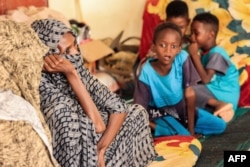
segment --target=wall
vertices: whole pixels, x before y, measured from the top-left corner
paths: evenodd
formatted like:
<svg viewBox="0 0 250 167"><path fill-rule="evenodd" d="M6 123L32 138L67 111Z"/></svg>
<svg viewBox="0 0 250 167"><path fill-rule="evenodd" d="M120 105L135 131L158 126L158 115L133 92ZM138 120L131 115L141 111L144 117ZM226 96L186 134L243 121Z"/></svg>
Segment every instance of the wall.
<svg viewBox="0 0 250 167"><path fill-rule="evenodd" d="M90 26L92 38L103 38L110 37L114 38L117 34L118 35L123 29L124 31L123 39L129 36L141 36L142 20L142 15L144 7L146 0L49 0L49 7L53 9L63 13L69 19L73 18L84 21Z"/></svg>
<svg viewBox="0 0 250 167"><path fill-rule="evenodd" d="M5 14L7 10L10 10L18 8L16 7L22 6L33 5L38 7L42 6L46 6L48 5L48 1L46 0L0 0L0 14Z"/></svg>

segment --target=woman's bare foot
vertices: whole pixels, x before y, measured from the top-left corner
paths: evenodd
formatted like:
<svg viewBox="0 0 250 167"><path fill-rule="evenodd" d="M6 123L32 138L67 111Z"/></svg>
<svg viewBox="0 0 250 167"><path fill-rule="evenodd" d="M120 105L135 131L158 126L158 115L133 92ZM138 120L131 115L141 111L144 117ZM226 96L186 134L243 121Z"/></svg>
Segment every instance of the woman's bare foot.
<svg viewBox="0 0 250 167"><path fill-rule="evenodd" d="M233 105L230 103L221 103L221 105L218 105L215 109L214 115L217 116L221 117L224 121L225 119L225 122L227 122L231 121L234 115Z"/></svg>

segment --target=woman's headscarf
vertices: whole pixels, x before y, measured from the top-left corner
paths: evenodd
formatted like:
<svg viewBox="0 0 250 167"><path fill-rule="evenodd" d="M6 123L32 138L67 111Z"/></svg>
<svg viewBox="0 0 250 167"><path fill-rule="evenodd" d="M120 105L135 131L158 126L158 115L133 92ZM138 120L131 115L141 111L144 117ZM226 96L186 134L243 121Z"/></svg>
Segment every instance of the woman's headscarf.
<svg viewBox="0 0 250 167"><path fill-rule="evenodd" d="M42 20L37 20L32 23L31 26L35 31L44 44L50 48L49 54L50 53L58 53L59 55L59 50L57 47L58 44L63 35L67 32L71 32L74 35L73 31L62 22L54 19L40 19Z"/></svg>

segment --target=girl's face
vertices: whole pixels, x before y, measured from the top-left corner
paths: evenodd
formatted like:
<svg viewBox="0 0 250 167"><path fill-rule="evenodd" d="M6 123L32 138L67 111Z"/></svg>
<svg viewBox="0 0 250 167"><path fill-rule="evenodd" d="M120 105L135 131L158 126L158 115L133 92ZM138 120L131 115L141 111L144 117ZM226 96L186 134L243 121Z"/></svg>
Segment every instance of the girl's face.
<svg viewBox="0 0 250 167"><path fill-rule="evenodd" d="M211 32L208 28L208 27L204 25L204 23L198 21L194 21L193 23L192 21L191 28L191 40L192 42L196 42L201 49L206 49L207 47L207 45L212 37Z"/></svg>
<svg viewBox="0 0 250 167"><path fill-rule="evenodd" d="M176 31L171 29L166 29L159 33L155 43L152 48L154 52L155 52L158 59L162 64L168 65L172 64L173 61L175 57L179 52L181 49L181 38L180 34Z"/></svg>
<svg viewBox="0 0 250 167"><path fill-rule="evenodd" d="M167 18L167 21L171 22L175 24L181 29L182 35L183 36L185 35L188 29L188 27L190 20L186 17L178 16L180 17L173 17Z"/></svg>
<svg viewBox="0 0 250 167"><path fill-rule="evenodd" d="M76 38L70 33L65 33L61 39L60 40L58 44L58 47L60 51L60 54L68 54L72 55L80 53L79 52L77 48Z"/></svg>

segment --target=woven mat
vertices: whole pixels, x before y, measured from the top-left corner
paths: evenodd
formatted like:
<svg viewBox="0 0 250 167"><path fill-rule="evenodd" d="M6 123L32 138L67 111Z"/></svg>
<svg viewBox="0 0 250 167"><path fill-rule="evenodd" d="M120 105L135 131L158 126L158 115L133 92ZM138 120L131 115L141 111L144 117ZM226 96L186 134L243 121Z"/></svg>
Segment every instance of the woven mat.
<svg viewBox="0 0 250 167"><path fill-rule="evenodd" d="M240 114L238 114L235 120L230 123L229 124L226 131L221 135L215 136L211 136L206 139L202 142L202 151L200 156L197 162L195 167L218 167L223 166L224 151L227 150L231 150L235 151L240 150L248 150L250 147L250 128L249 124L250 120L250 108L248 109L240 109Z"/></svg>

